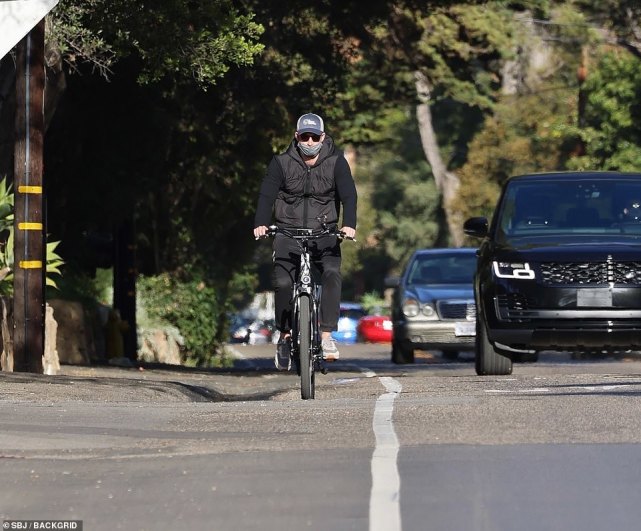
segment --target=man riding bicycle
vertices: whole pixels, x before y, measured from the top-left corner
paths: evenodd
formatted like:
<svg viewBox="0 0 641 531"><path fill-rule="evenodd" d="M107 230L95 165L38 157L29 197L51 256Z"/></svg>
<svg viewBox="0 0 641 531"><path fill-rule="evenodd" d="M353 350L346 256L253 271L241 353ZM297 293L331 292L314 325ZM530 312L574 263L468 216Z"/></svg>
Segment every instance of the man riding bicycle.
<svg viewBox="0 0 641 531"><path fill-rule="evenodd" d="M323 222L330 227L338 225L341 203L343 208L343 221L341 231L346 237L353 238L355 234L357 202L357 194L350 168L342 152L336 148L331 137L325 134L322 117L308 112L298 119L294 138L285 152L275 156L270 163L260 189L253 232L256 239L267 234L273 211L276 226L290 230L305 229L321 229ZM275 359L276 367L280 370L290 369L292 314L292 290L300 260L300 249L294 240L277 234L273 243L273 279L275 294L275 321L280 332ZM333 361L339 359L339 352L330 334L337 328L342 282L340 270L341 260L340 242L336 236L328 235L314 241L310 247L312 260L321 273L321 319L322 347L324 360Z"/></svg>

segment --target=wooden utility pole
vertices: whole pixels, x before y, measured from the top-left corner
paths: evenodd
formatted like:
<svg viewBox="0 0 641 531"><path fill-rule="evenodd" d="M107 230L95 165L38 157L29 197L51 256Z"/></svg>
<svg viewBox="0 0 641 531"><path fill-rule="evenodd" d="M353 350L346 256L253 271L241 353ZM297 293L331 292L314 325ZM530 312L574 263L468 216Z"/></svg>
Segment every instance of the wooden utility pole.
<svg viewBox="0 0 641 531"><path fill-rule="evenodd" d="M43 207L43 153L44 131L44 87L45 81L44 58L44 45L45 23L43 18L17 46L16 101L16 127L14 179L15 204L14 227L14 304L13 308L14 326L14 371L43 373L45 300L44 295L46 259Z"/></svg>

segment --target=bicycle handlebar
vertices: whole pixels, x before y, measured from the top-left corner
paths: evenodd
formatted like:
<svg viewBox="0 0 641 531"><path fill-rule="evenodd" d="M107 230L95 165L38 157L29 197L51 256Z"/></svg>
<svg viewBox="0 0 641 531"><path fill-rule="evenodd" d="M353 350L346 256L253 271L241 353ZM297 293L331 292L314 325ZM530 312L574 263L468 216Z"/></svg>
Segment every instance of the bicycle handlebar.
<svg viewBox="0 0 641 531"><path fill-rule="evenodd" d="M269 237L272 237L279 233L296 240L308 240L317 239L324 236L333 235L341 239L347 239L356 242L356 239L351 237L346 236L344 232L340 231L337 227L330 228L325 226L321 229L295 229L293 230L308 231L308 233L303 233L297 234L287 229L281 228L275 225L270 225L268 228L268 232L264 236L256 238L257 240Z"/></svg>

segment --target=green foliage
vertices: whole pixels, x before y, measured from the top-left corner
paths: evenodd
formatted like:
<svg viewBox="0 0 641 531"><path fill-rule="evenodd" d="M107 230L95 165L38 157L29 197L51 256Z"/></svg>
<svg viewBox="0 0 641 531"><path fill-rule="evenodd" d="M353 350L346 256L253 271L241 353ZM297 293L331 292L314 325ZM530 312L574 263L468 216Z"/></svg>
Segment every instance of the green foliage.
<svg viewBox="0 0 641 531"><path fill-rule="evenodd" d="M11 273L13 269L13 250L14 242L13 238L14 222L14 197L9 185L8 187L5 176L0 181L0 236L4 241L0 242L0 295L7 295L12 293L13 284L12 281L13 277Z"/></svg>
<svg viewBox="0 0 641 531"><path fill-rule="evenodd" d="M433 84L442 87L442 94L457 101L482 108L491 108L494 98L495 92L500 86L500 79L498 73L502 65L501 60L510 54L514 45L514 33L513 12L505 7L503 2L488 2L478 6L460 4L435 10L426 17L418 20L422 32L421 39L417 43L417 50L421 56L420 61L421 67Z"/></svg>
<svg viewBox="0 0 641 531"><path fill-rule="evenodd" d="M102 283L97 278L93 278L89 275L76 269L72 266L65 269L65 274L58 282L58 288L51 298L56 298L64 300L81 302L85 308L95 308L99 302L111 306L111 302L106 300L103 296ZM112 281L109 282L111 287Z"/></svg>
<svg viewBox="0 0 641 531"><path fill-rule="evenodd" d="M142 64L138 79L143 83L155 82L167 77L183 81L192 79L204 88L215 83L234 65L243 66L252 64L255 56L264 48L257 41L263 30L262 26L254 22L252 14L241 12L231 0L216 0L205 2L193 2L186 0L172 0L158 1L151 4L135 3L125 0L85 0L81 2L61 2L52 13L50 24L51 36L68 64L75 68L83 62L89 62L107 77L116 61L131 57L141 60Z"/></svg>
<svg viewBox="0 0 641 531"><path fill-rule="evenodd" d="M236 311L245 307L251 302L258 286L258 280L255 273L255 266L252 264L245 267L241 267L239 271L234 272L228 286L229 293L227 299L228 304L227 311Z"/></svg>
<svg viewBox="0 0 641 531"><path fill-rule="evenodd" d="M421 70L430 82L430 97L432 102L447 102L450 107L454 101L459 105L458 113L466 124L459 130L447 129L447 145L458 144L457 135L462 135L467 142L471 119L478 120L477 111L487 112L492 106L501 83L501 71L504 59L514 53L517 29L512 12L503 2L483 2L481 6L471 2L455 2L437 6L426 5L421 8L400 3L392 5L386 17L371 26L368 43L359 48L348 75L346 88L338 94L336 104L342 107L345 117L341 124L344 139L359 144L380 144L388 141L386 123L392 120L397 110L416 103L417 98L414 73Z"/></svg>
<svg viewBox="0 0 641 531"><path fill-rule="evenodd" d="M374 291L363 294L360 300L360 303L368 314L380 314L388 310L386 302L383 297L380 296L378 292Z"/></svg>
<svg viewBox="0 0 641 531"><path fill-rule="evenodd" d="M210 319L202 337L193 331L194 364L210 356L206 337L222 339L225 311L243 303L256 289L255 275L269 263L269 255L250 235L259 184L272 154L288 145L297 115L310 110L321 113L339 146L354 146L359 197L358 244L343 245L345 288L353 295L383 291L382 280L390 269L399 268L413 248L443 244L441 201L420 145L414 112L417 101L413 73L419 69L430 79L433 121L448 169L462 169L458 214L490 213L500 184L509 174L565 167L565 153L579 135L585 140L586 156L570 162L575 167L638 168L637 111L632 96L638 75L633 66L591 66L585 89L589 96L586 128L579 132L576 125L576 69L583 45L597 42L590 24L601 23L619 38L631 39L638 24L638 8L632 0L408 2L353 2L310 2L261 0L195 2L167 0L138 4L122 0L71 0L59 3L49 19L48 35L58 43L68 64L84 76L68 76L68 95L47 134L48 211L53 235L64 242L63 256L90 270L96 266L87 259L87 233L109 233L126 218L135 218L138 268L145 277L163 278L167 271L199 271L198 280L169 280L188 302L188 288L197 291L201 280L215 295L213 306L200 313ZM506 59L522 61L537 39L546 41L550 52L548 68L526 77L516 96L500 96ZM188 322L189 318L175 310L157 317ZM92 74L96 70L111 79L109 83Z"/></svg>
<svg viewBox="0 0 641 531"><path fill-rule="evenodd" d="M45 279L46 285L57 289L57 285L55 281L50 275L53 274L62 275L60 268L64 265L64 261L60 255L55 251L61 242L55 241L46 243L46 275Z"/></svg>
<svg viewBox="0 0 641 531"><path fill-rule="evenodd" d="M0 295L13 295L13 273L15 268L14 259L14 195L7 183L5 176L0 181ZM47 286L57 288L53 275L61 275L60 267L65 264L61 257L57 254L56 249L60 242L46 242L45 260L46 264L45 282Z"/></svg>
<svg viewBox="0 0 641 531"><path fill-rule="evenodd" d="M217 346L216 337L218 329L217 317L221 311L215 290L200 279L193 277L178 278L178 276L167 273L152 277L138 277L137 288L140 301L150 319L160 323L164 323L175 327L183 338L187 362L205 367L210 364L215 356Z"/></svg>
<svg viewBox="0 0 641 531"><path fill-rule="evenodd" d="M484 126L471 143L466 164L458 171L460 182L459 192L453 208L462 220L472 216L482 216L491 217L501 186L509 176L520 174L564 169L564 139L558 130L567 123L568 117L576 116L576 103L567 90L543 91L536 94L508 97L496 106L494 114L486 119Z"/></svg>
<svg viewBox="0 0 641 531"><path fill-rule="evenodd" d="M392 140L388 144L362 151L363 155L358 168L358 179L368 185L374 217L374 223L368 234L359 228L359 235L363 240L363 250L374 248L382 249L392 267L401 267L405 261L416 248L433 246L438 240L438 214L440 199L429 167L425 161L422 151L416 123L409 113L398 110L394 121L389 122L389 136ZM382 277L377 285L366 288L382 290Z"/></svg>
<svg viewBox="0 0 641 531"><path fill-rule="evenodd" d="M548 41L544 46L535 35L523 36L522 43L525 47L550 56L543 66L522 65L523 75L526 80L515 94L503 95L497 100L492 113L486 117L482 128L470 143L466 162L458 172L461 184L458 195L452 206L461 222L469 217L482 215L491 218L501 186L509 176L525 173L562 170L566 168L568 158L577 147L578 96L577 73L585 46L594 42L595 36L586 22L584 15L568 4L562 4L549 11L550 23L545 25L545 35ZM466 244L477 245L479 240L468 239Z"/></svg>
<svg viewBox="0 0 641 531"><path fill-rule="evenodd" d="M641 59L641 43L639 39L639 35L641 16L641 6L637 0L575 0L575 4L584 12L593 25L605 29L609 35L614 35L617 43L637 57Z"/></svg>
<svg viewBox="0 0 641 531"><path fill-rule="evenodd" d="M585 117L585 127L580 128L576 126L563 128L563 133L571 137L575 135L582 139L585 151L583 156L572 159L568 166L575 169L598 169L628 171L638 171L641 166L641 105L639 98L641 91L641 66L639 58L622 51L610 50L603 54L594 69L587 78L584 87L587 98Z"/></svg>

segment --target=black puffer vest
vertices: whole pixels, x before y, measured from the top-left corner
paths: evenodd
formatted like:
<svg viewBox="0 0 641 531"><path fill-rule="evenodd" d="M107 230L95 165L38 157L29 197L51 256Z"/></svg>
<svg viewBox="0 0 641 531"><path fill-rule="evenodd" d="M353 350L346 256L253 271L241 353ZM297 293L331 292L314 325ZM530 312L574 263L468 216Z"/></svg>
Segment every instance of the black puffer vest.
<svg viewBox="0 0 641 531"><path fill-rule="evenodd" d="M304 162L296 148L296 140L292 141L285 153L276 156L277 161L283 173L284 179L284 185L279 192L275 202L275 218L278 226L293 228L308 228L317 229L321 227L318 218L326 217L326 221L329 225L338 223L339 211L334 174L334 170L337 158L343 155L341 151L335 148L333 141L330 137L326 135L317 163L310 167Z"/></svg>

